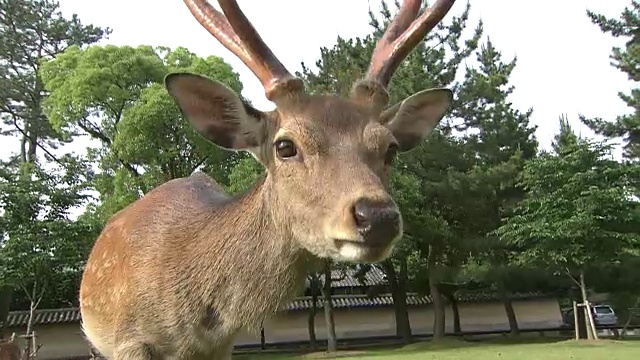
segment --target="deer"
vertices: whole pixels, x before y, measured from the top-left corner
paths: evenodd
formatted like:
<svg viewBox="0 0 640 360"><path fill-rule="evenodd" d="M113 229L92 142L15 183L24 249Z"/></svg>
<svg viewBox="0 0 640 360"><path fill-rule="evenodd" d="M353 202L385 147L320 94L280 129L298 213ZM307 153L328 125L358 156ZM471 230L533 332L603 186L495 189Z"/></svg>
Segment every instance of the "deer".
<svg viewBox="0 0 640 360"><path fill-rule="evenodd" d="M302 79L293 76L273 54L236 2L231 0L218 0L220 11L205 0L183 0L196 20L254 73L264 87L266 98L275 104L275 110L263 113L222 83L193 73L170 73L165 78L165 87L188 121L200 135L223 149L249 152L265 167L265 172L252 187L240 195L228 195L220 184L201 172L163 183L115 214L107 222L93 246L82 277L79 298L84 336L102 356L112 359L230 359L237 334L242 330L257 331L263 321L284 307L303 287L308 268L325 259L355 263L376 263L388 258L404 232L401 213L388 188L394 157L419 145L445 116L454 96L452 91L443 87L420 91L389 107L388 88L392 75L409 53L446 15L456 0L438 0L423 12L422 1L405 0L375 48L366 75L354 84L349 96L307 93Z"/></svg>

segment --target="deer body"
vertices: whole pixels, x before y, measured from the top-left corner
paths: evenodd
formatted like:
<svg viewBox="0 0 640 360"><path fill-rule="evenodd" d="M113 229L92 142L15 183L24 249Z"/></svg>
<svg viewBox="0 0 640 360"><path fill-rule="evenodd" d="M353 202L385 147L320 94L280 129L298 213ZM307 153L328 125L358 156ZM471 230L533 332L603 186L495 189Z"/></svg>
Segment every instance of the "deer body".
<svg viewBox="0 0 640 360"><path fill-rule="evenodd" d="M239 197L230 197L210 177L199 173L163 184L112 217L96 241L81 281L80 302L84 333L101 355L114 359L225 359L230 357L235 334L243 328L257 329L263 320L289 301L302 286L308 264L321 257L358 263L378 262L388 257L402 234L402 217L387 189L394 153L411 150L435 128L451 102L452 93L444 88L422 91L385 110L389 98L385 89L395 68L427 31L437 24L455 0L442 0L418 17L422 1L407 0L376 48L368 75L355 85L351 98L306 94L301 80L292 77L267 48L233 0L219 0L224 15L204 0L183 0L200 23L249 66L263 83L267 96L278 108L268 113L253 108L223 84L192 74L169 74L164 82L185 116L202 136L224 148L251 152L266 168L266 175L248 191Z"/></svg>
<svg viewBox="0 0 640 360"><path fill-rule="evenodd" d="M93 279L89 286L83 286L81 292L83 321L85 330L99 352L104 356L111 357L118 343L124 340L139 347L138 351L160 352L170 358L210 358L214 355L228 355L236 332L243 327L258 328L265 317L271 314L303 284L305 252L287 242L270 223L261 202L254 199L261 195L259 184L238 199L233 199L222 192L214 181L203 174L197 173L188 178L177 179L160 186L114 216L105 228L92 253L84 277ZM223 347L222 354L213 353L217 347ZM257 232L264 235L248 242ZM177 240L189 237L189 243ZM133 271L131 276L122 275Z"/></svg>

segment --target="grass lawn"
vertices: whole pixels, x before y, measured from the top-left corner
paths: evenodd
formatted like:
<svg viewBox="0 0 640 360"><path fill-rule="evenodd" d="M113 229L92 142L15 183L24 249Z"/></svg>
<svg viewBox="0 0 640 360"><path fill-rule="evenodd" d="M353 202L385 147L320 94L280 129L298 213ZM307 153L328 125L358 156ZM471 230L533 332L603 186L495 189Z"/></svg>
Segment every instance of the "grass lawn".
<svg viewBox="0 0 640 360"><path fill-rule="evenodd" d="M331 358L367 360L380 360L384 359L397 360L478 360L500 359L537 360L629 360L640 358L640 341L624 341L602 340L595 342L558 341L552 342L520 344L514 343L479 343L448 340L440 344L425 342L394 349L355 351L344 351L338 356L328 356L322 353L317 353L302 355L280 354L234 356L235 359L252 360L275 360L280 359L287 360L326 359Z"/></svg>

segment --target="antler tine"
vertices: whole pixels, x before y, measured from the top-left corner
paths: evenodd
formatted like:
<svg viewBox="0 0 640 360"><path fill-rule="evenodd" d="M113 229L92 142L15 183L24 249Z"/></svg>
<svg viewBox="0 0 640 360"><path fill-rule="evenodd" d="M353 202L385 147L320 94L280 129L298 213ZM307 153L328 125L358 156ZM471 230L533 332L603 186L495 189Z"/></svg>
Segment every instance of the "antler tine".
<svg viewBox="0 0 640 360"><path fill-rule="evenodd" d="M239 38L231 27L224 15L212 6L207 1L195 0L185 0L185 3L198 22L222 44L238 57L246 56L246 53Z"/></svg>
<svg viewBox="0 0 640 360"><path fill-rule="evenodd" d="M393 73L410 52L424 37L429 32L442 20L456 0L438 0L428 9L418 17L422 2L421 0L405 0L402 5L398 14L377 44L372 57L366 79L375 80L385 87L388 86Z"/></svg>
<svg viewBox="0 0 640 360"><path fill-rule="evenodd" d="M303 90L303 84L302 80L294 77L276 57L260 36L234 0L218 0L223 13L217 10L206 0L183 0L197 21L224 46L238 57L258 78L264 87L266 97L273 102L282 95Z"/></svg>

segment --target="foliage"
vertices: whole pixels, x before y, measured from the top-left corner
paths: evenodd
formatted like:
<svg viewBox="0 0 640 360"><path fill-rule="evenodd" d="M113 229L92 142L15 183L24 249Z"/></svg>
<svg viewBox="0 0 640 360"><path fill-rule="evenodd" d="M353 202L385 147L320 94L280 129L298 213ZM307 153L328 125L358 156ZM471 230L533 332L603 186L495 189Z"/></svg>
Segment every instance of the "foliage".
<svg viewBox="0 0 640 360"><path fill-rule="evenodd" d="M575 143L567 140L567 134L561 134L557 139L565 139L565 144L559 147L557 141L554 153L544 153L526 164L521 184L527 191L527 196L517 207L497 233L504 241L517 247L519 251L518 260L522 263L557 270L574 272L607 263L616 263L634 247L638 247L640 223L637 201L632 197L633 182L640 177L640 166L620 163L610 158L610 147L605 144L579 139ZM572 130L564 126L564 132Z"/></svg>
<svg viewBox="0 0 640 360"><path fill-rule="evenodd" d="M259 178L265 171L263 165L258 162L255 158L245 153L243 157L238 159L239 160L231 170L228 177L229 179L229 185L226 189L232 194L238 194L243 192L250 188Z"/></svg>
<svg viewBox="0 0 640 360"><path fill-rule="evenodd" d="M0 260L3 269L0 280L24 291L31 302L38 303L45 292L54 291L58 285L57 280L64 278L65 273L78 272L82 267L97 229L80 221L74 221L71 217L72 211L87 201L87 181L83 174L90 174L87 164L71 156L60 158L65 167L52 170L44 169L33 163L4 164L4 168L0 173L0 206L3 210L0 220L0 228L2 232L0 251Z"/></svg>
<svg viewBox="0 0 640 360"><path fill-rule="evenodd" d="M111 30L83 24L75 14L69 19L60 14L58 2L49 0L0 0L0 118L4 126L0 130L1 135L19 136L22 140L20 151L22 161L35 160L38 148L43 149L48 155L53 156L47 149L54 148L63 138L53 130L42 113L41 106L42 99L46 95L38 73L42 59L52 59L70 46L82 46L96 42L109 34Z"/></svg>
<svg viewBox="0 0 640 360"><path fill-rule="evenodd" d="M525 161L535 156L538 144L534 134L536 128L530 125L531 108L524 112L514 108L508 99L515 89L510 83L510 77L517 64L516 57L506 62L491 40L487 39L476 56L477 69L468 69L460 95L464 100L459 113L464 121L455 128L463 131L463 137L472 161L470 169L463 174L465 181L457 192L465 194L467 206L461 198L462 206L455 211L467 216L467 222L460 227L466 230L458 235L467 239L465 247L468 257L452 280L459 283L472 282L483 284L499 292L508 303L509 293L523 289L523 283L532 285L532 281L520 282L524 279L544 278L546 274L515 266L511 262L513 247L501 242L492 234L502 223L503 216L524 197L524 190L516 183L520 177ZM516 322L511 321L511 333L517 333Z"/></svg>
<svg viewBox="0 0 640 360"><path fill-rule="evenodd" d="M55 59L43 65L41 74L44 84L50 95L44 103L44 109L53 127L69 137L87 135L100 141L101 147L88 150L89 158L98 163L100 171L94 184L100 195L99 218L104 220L156 186L169 180L190 175L193 171L202 170L211 174L223 184L228 184L227 174L233 154L220 149L199 135L189 124L163 85L164 76L171 72L184 71L205 75L224 83L237 92L243 89L236 72L218 56L201 58L183 48L173 50L163 47L140 46L136 47L107 45L86 48L71 47Z"/></svg>
<svg viewBox="0 0 640 360"><path fill-rule="evenodd" d="M633 112L619 116L613 121L607 121L601 118L589 119L582 117L582 121L598 133L610 137L623 137L625 145L625 154L627 158L640 161L640 89L636 88L640 77L640 2L632 0L630 7L625 8L619 19L612 19L588 10L587 15L594 24L598 25L603 32L615 37L627 40L623 49L619 47L614 47L611 56L613 66L627 75L635 85L630 93L619 92L618 95Z"/></svg>

